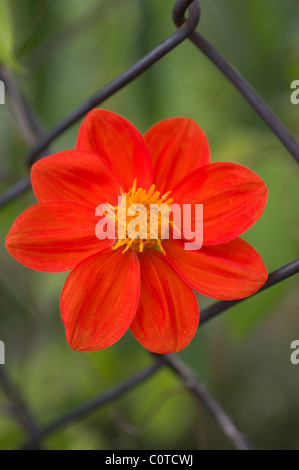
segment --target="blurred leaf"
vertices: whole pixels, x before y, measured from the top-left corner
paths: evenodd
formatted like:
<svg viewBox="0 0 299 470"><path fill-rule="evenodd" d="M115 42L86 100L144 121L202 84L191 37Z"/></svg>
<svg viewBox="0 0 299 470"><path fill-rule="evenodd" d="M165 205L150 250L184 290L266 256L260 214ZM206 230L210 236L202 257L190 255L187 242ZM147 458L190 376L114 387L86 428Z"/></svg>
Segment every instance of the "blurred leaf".
<svg viewBox="0 0 299 470"><path fill-rule="evenodd" d="M10 66L20 72L23 68L17 61L13 53L14 41L14 33L11 15L10 10L7 3L7 0L0 0L0 20L1 24L0 31L0 62Z"/></svg>

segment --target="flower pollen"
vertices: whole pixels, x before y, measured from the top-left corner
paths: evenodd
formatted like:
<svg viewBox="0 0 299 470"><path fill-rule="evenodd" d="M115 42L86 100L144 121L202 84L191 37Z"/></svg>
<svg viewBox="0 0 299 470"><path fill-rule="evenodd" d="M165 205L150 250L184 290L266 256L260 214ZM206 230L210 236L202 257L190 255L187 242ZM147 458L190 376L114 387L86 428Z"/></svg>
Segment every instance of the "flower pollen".
<svg viewBox="0 0 299 470"><path fill-rule="evenodd" d="M165 255L161 240L166 230L172 225L172 221L169 221L169 208L173 200L169 198L170 190L161 196L160 192L156 190L154 183L148 190L141 188L137 188L137 179L135 179L132 188L125 194L121 187L121 203L117 206L113 208L113 217L115 217L115 224L117 232L117 239L115 243L112 247L114 250L124 245L123 254L130 249L139 252L143 252L144 248L159 248ZM108 209L108 216L112 215L112 211ZM135 216L138 212L138 217Z"/></svg>

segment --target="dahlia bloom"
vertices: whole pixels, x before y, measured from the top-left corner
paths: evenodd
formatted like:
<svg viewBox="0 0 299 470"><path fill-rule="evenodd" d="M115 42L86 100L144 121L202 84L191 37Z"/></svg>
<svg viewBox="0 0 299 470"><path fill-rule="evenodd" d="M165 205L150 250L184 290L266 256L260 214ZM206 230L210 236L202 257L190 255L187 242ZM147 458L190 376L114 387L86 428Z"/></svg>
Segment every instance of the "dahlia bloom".
<svg viewBox="0 0 299 470"><path fill-rule="evenodd" d="M158 353L169 353L181 350L189 344L197 329L199 320L199 306L192 288L205 295L218 299L234 299L247 297L257 291L267 280L267 271L259 253L248 243L239 237L245 231L260 217L266 204L267 187L258 175L243 165L227 162L210 163L210 150L206 135L193 120L182 117L167 119L156 124L142 136L134 126L121 116L106 110L94 109L86 117L80 127L75 149L62 151L39 160L32 167L31 175L33 190L38 203L26 209L14 222L6 239L7 250L19 262L33 269L50 272L71 270L62 289L60 308L69 346L77 350L98 350L114 344L130 328L134 336L145 348ZM182 205L203 203L203 245L201 249L184 250L184 239L162 239L159 231L155 239L135 239L115 237L99 239L95 234L95 227L100 218L95 211L101 203L120 211L118 204L120 194L132 203L144 203L147 208L151 202Z"/></svg>

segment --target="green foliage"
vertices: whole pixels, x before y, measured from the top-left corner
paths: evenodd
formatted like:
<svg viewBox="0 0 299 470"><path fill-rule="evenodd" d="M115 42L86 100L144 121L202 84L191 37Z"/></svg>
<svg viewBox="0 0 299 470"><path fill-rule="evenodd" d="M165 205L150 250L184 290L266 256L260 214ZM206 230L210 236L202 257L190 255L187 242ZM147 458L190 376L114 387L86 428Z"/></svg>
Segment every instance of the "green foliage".
<svg viewBox="0 0 299 470"><path fill-rule="evenodd" d="M14 38L15 40L14 31L11 15L10 8L6 0L0 0L0 62L13 68L18 71L22 71L22 68L15 58L13 50L14 50Z"/></svg>
<svg viewBox="0 0 299 470"><path fill-rule="evenodd" d="M18 85L48 130L92 94L118 75L175 30L171 20L172 0L92 0L88 2L36 0L0 0L0 61L17 68L13 50L29 73L18 78ZM125 116L143 132L158 120L173 116L184 115L195 119L207 133L211 145L213 161L234 161L246 165L262 176L269 189L269 198L265 212L259 220L244 236L262 255L270 272L298 256L299 190L295 164L281 144L225 78L193 45L186 41L102 105ZM6 253L3 242L13 220L28 206L35 203L35 197L29 192L0 211L0 264L0 338L6 344L7 369L20 388L39 424L46 425L84 401L102 393L150 363L150 357L129 333L113 347L94 353L79 353L71 350L66 342L59 311L59 299L66 273L52 274L36 272L20 265ZM260 448L298 448L299 390L298 369L289 362L289 344L299 336L298 287L294 278L242 303L201 329L181 356L197 373L224 407ZM157 375L119 400L83 419L57 431L45 440L46 447L58 449L227 448L229 444L204 412L186 392L172 374L160 370ZM249 80L298 139L299 108L290 104L289 82L298 78L298 0L280 1L201 0L200 30ZM0 187L3 191L28 172L24 159L27 148L7 106L0 106ZM8 399L1 395L0 449L16 448L25 440L25 434L12 419ZM79 122L58 138L51 147L51 152L74 147ZM214 300L198 295L201 310ZM13 11L13 23L8 8Z"/></svg>

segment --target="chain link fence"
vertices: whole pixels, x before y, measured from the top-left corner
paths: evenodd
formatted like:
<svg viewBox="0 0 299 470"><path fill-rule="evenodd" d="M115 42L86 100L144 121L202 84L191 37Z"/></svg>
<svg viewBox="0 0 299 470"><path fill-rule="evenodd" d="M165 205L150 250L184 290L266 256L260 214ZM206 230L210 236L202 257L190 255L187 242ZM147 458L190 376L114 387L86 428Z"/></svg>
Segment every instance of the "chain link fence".
<svg viewBox="0 0 299 470"><path fill-rule="evenodd" d="M84 102L48 132L44 132L29 104L18 88L12 72L3 65L0 69L0 77L4 83L21 130L26 141L31 147L25 158L29 166L50 152L50 147L56 138L85 116L87 112L96 107L143 73L183 41L191 41L198 49L199 54L204 54L218 69L220 81L226 77L240 92L240 99L245 99L281 142L295 161L299 164L299 146L294 138L255 90L245 79L197 29L200 19L200 6L198 1L186 0L177 0L173 9L172 16L177 29L160 44L150 51L132 66ZM143 382L151 380L156 373L162 369L168 368L209 412L221 430L236 448L246 450L255 448L249 438L242 433L232 419L210 394L193 371L176 355L157 355L149 353L152 358L152 364L119 384L64 414L59 416L45 426L41 426L33 415L30 404L22 397L22 391L11 379L7 365L0 366L0 384L13 410L13 418L24 431L26 438L22 448L27 449L43 449L43 439L55 431L72 423L129 393ZM299 269L299 259L296 259L270 273L268 280L259 293L298 273ZM4 207L31 188L30 178L25 176L0 195L0 207ZM199 328L237 303L247 301L244 299L231 301L218 301L202 311Z"/></svg>

